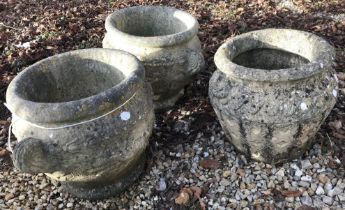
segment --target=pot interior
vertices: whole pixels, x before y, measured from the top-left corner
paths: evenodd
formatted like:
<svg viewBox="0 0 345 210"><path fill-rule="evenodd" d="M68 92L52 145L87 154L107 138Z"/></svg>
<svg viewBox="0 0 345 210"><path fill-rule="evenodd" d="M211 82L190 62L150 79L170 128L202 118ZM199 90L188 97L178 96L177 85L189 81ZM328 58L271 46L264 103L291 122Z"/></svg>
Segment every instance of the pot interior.
<svg viewBox="0 0 345 210"><path fill-rule="evenodd" d="M243 67L251 68L269 70L274 70L290 68L297 67L306 64L310 62L308 59L296 54L282 50L278 49L262 48L255 48L257 49L252 49L241 53L235 57L232 61L238 65L245 66Z"/></svg>
<svg viewBox="0 0 345 210"><path fill-rule="evenodd" d="M87 58L80 58L77 56L71 56L64 59L50 60L37 65L23 77L18 88L19 92L25 99L36 102L47 103L65 102L77 100L98 94L118 84L125 79L125 75L120 70L113 66L103 62Z"/></svg>
<svg viewBox="0 0 345 210"><path fill-rule="evenodd" d="M174 34L188 30L188 26L186 22L187 21L183 19L183 15L177 11L169 9L164 9L157 7L159 8L134 9L130 9L112 18L112 22L117 29L123 32L131 35L144 37L161 36Z"/></svg>

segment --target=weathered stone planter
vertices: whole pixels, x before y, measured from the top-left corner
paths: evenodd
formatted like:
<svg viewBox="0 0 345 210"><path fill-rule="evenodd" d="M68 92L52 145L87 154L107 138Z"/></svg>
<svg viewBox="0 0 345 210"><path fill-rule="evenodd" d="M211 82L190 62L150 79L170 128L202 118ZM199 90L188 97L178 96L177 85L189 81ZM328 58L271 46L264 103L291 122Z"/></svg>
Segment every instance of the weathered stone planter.
<svg viewBox="0 0 345 210"><path fill-rule="evenodd" d="M332 65L334 50L326 41L312 34L300 31L285 29L266 29L240 35L228 41L219 48L215 56L215 63L218 69L213 75L210 81L209 92L211 102L226 135L234 146L248 157L269 163L276 163L299 157L303 153L336 102L337 90L337 81Z"/></svg>
<svg viewBox="0 0 345 210"><path fill-rule="evenodd" d="M19 142L15 147L13 153L14 165L23 172L34 173L42 172L54 180L60 181L67 191L78 197L90 199L98 199L108 197L117 193L125 188L137 178L141 172L145 161L145 150L152 129L154 118L151 90L149 85L144 82L144 68L138 59L128 53L122 51L106 49L89 49L68 52L45 59L29 67L19 74L11 83L8 88L6 98L9 108L13 114L13 131Z"/></svg>
<svg viewBox="0 0 345 210"><path fill-rule="evenodd" d="M196 73L200 71L204 64L200 42L197 36L198 28L197 20L189 14L183 11L168 7L154 6L138 6L119 10L108 16L106 20L105 27L107 32L103 41L103 47L123 50L131 53L137 56L143 63L145 67L147 80L151 83L154 94L154 104L156 109L166 108L173 105L176 101L183 93L184 86L188 84Z"/></svg>

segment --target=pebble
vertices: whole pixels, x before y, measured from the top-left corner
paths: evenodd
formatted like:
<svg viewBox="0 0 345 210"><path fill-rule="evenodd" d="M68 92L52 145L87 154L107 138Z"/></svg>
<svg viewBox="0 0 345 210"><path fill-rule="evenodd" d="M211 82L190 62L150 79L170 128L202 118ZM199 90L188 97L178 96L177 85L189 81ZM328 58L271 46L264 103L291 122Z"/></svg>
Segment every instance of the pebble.
<svg viewBox="0 0 345 210"><path fill-rule="evenodd" d="M331 197L332 197L340 194L344 191L338 187L334 187L334 188L328 191L327 195Z"/></svg>
<svg viewBox="0 0 345 210"><path fill-rule="evenodd" d="M50 205L47 205L46 210L55 210L56 209L52 204L48 204Z"/></svg>
<svg viewBox="0 0 345 210"><path fill-rule="evenodd" d="M5 201L9 201L10 199L14 198L14 194L10 193L11 194L6 194L5 197Z"/></svg>
<svg viewBox="0 0 345 210"><path fill-rule="evenodd" d="M313 165L313 169L319 169L321 167L319 163L314 163Z"/></svg>
<svg viewBox="0 0 345 210"><path fill-rule="evenodd" d="M295 198L294 200L294 197L286 197L285 199L286 201L291 203L294 202Z"/></svg>
<svg viewBox="0 0 345 210"><path fill-rule="evenodd" d="M177 192L183 188L198 187L208 190L202 193L201 198L206 205L206 209L218 209L222 210L235 209L250 209L257 205L272 205L272 209L297 209L300 205L305 205L323 208L345 209L345 196L343 190L345 186L344 174L341 170L328 168L327 156L307 156L305 160L296 160L277 166L249 161L237 153L220 130L216 122L212 127L212 143L208 145L210 138L200 134L192 143L180 144L173 148L160 147L157 152L149 170L144 172L140 179L123 193L117 197L100 201L89 201L72 198L69 194L65 194L58 185L54 185L42 174L38 176L34 175L27 177L20 173L13 170L8 173L0 172L0 209L8 209L13 206L25 206L28 202L30 207L35 202L36 210L43 209L53 210L54 208L65 209L167 209L171 208L171 202L177 197L172 192ZM275 201L275 191L290 191L299 190L304 193L298 197L282 197L282 201ZM206 170L200 167L200 163L205 157L219 161L219 167ZM316 154L310 151L306 154ZM168 189L168 183L173 185ZM192 206L182 206L187 209Z"/></svg>
<svg viewBox="0 0 345 210"><path fill-rule="evenodd" d="M301 198L301 203L308 206L312 206L313 202L310 196L304 196L302 197Z"/></svg>
<svg viewBox="0 0 345 210"><path fill-rule="evenodd" d="M323 189L323 187L319 186L318 186L315 193L318 195L323 195L325 193Z"/></svg>
<svg viewBox="0 0 345 210"><path fill-rule="evenodd" d="M325 184L331 180L324 174L320 174L319 176L318 174L318 179L321 183Z"/></svg>
<svg viewBox="0 0 345 210"><path fill-rule="evenodd" d="M273 181L271 180L270 180L267 186L267 187L271 189L275 188L275 185Z"/></svg>
<svg viewBox="0 0 345 210"><path fill-rule="evenodd" d="M69 208L73 207L73 203L67 203L66 207L67 205L67 208Z"/></svg>
<svg viewBox="0 0 345 210"><path fill-rule="evenodd" d="M229 170L227 170L223 172L223 177L227 178L228 177L231 175L231 171Z"/></svg>
<svg viewBox="0 0 345 210"><path fill-rule="evenodd" d="M303 171L299 169L298 168L295 172L295 176L300 177L303 175Z"/></svg>
<svg viewBox="0 0 345 210"><path fill-rule="evenodd" d="M167 187L165 180L165 178L161 178L160 177L159 182L157 189L159 191L165 191Z"/></svg>
<svg viewBox="0 0 345 210"><path fill-rule="evenodd" d="M284 177L285 175L285 170L286 169L282 168L276 173L276 176L280 177Z"/></svg>
<svg viewBox="0 0 345 210"><path fill-rule="evenodd" d="M310 183L305 181L300 181L299 184L299 186L304 187L309 187L310 185Z"/></svg>
<svg viewBox="0 0 345 210"><path fill-rule="evenodd" d="M244 200L242 200L241 203L241 207L243 208L248 206L248 201Z"/></svg>
<svg viewBox="0 0 345 210"><path fill-rule="evenodd" d="M345 201L345 194L343 193L341 194L340 194L337 196L340 202L344 203Z"/></svg>
<svg viewBox="0 0 345 210"><path fill-rule="evenodd" d="M304 170L312 168L312 164L311 164L310 160L306 159L307 160L302 160L301 163L302 170L303 168Z"/></svg>
<svg viewBox="0 0 345 210"><path fill-rule="evenodd" d="M34 210L42 210L43 208L43 206L41 205L37 205Z"/></svg>
<svg viewBox="0 0 345 210"><path fill-rule="evenodd" d="M308 176L303 176L301 177L301 181L310 182L312 181L312 177L307 175Z"/></svg>
<svg viewBox="0 0 345 210"><path fill-rule="evenodd" d="M324 187L325 192L328 193L331 189L332 191L333 187L331 183L326 183Z"/></svg>
<svg viewBox="0 0 345 210"><path fill-rule="evenodd" d="M311 183L310 189L313 191L316 191L318 186L316 183Z"/></svg>
<svg viewBox="0 0 345 210"><path fill-rule="evenodd" d="M331 197L327 196L323 196L322 199L322 200L325 204L332 205L333 203L333 199Z"/></svg>
<svg viewBox="0 0 345 210"><path fill-rule="evenodd" d="M229 181L226 179L222 179L220 183L221 186L229 186L230 185L230 181Z"/></svg>

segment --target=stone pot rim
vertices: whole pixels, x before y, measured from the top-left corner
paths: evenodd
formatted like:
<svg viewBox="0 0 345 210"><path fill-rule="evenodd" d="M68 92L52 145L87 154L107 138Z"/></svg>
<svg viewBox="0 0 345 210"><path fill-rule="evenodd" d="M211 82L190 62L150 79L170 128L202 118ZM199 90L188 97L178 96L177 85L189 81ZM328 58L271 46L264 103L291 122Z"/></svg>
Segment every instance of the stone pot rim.
<svg viewBox="0 0 345 210"><path fill-rule="evenodd" d="M114 109L128 101L135 94L139 87L144 81L145 73L144 68L140 61L132 54L120 50L97 48L84 49L71 51L55 55L41 60L26 68L14 78L8 87L6 94L7 107L13 115L32 123L39 125L51 124L56 125L74 123L97 117ZM115 59L119 58L126 59L126 63L131 63L131 65L126 65L127 69L123 68L122 69L115 67L120 71L127 72L121 82L116 84L110 88L93 95L79 99L63 102L38 102L25 98L18 89L22 80L27 79L31 72L38 70L40 66L48 64L59 65L55 61L68 58L70 59L74 56L81 56L81 58L91 59L104 62L96 56L101 53L105 53L106 55Z"/></svg>
<svg viewBox="0 0 345 210"><path fill-rule="evenodd" d="M105 28L107 32L119 42L123 42L144 47L149 47L156 48L167 47L177 45L188 41L197 35L198 30L199 26L197 19L193 16L187 12L175 8L164 6L136 6L123 9L117 10L108 16L105 21ZM180 20L188 25L188 28L185 30L177 33L165 35L155 36L138 36L134 35L124 32L117 28L112 23L116 18L127 15L127 13L135 11L140 12L147 9L162 11L162 13L174 13L179 16L183 16L185 18Z"/></svg>
<svg viewBox="0 0 345 210"><path fill-rule="evenodd" d="M325 69L332 68L334 57L335 59L335 52L333 47L329 43L319 36L304 31L289 29L275 29L266 29L258 30L242 34L230 39L220 46L215 55L214 60L218 70L222 71L227 75L236 78L247 80L263 82L277 82L298 80L310 77L325 71ZM232 62L232 59L241 53L249 50L263 48L267 47L254 46L252 49L240 49L239 52L235 45L241 43L255 40L265 42L265 38L269 39L269 34L274 33L284 36L288 35L297 37L306 43L299 43L298 49L307 48L308 40L310 45L315 44L313 49L317 50L312 59L307 59L311 62L295 67L273 70L250 68ZM268 48L281 50L290 51L278 46L270 46L271 43L268 40L267 44ZM300 56L305 58L305 54Z"/></svg>

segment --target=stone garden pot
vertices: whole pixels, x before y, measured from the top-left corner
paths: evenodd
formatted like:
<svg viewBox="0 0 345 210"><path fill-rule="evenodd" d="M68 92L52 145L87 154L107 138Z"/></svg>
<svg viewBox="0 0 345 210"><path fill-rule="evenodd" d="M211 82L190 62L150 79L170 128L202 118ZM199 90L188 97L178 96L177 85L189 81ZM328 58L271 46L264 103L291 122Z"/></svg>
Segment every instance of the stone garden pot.
<svg viewBox="0 0 345 210"><path fill-rule="evenodd" d="M209 83L209 93L210 99L222 127L231 143L241 152L250 158L268 163L277 163L297 158L302 155L305 150L336 102L338 88L335 73L332 67L333 58L335 54L334 49L326 41L315 35L301 31L285 29L266 29L243 34L229 40L220 47L215 56L215 63L218 69L213 75Z"/></svg>
<svg viewBox="0 0 345 210"><path fill-rule="evenodd" d="M145 150L153 126L154 116L151 91L150 86L144 83L144 68L140 62L135 56L122 51L99 48L73 51L47 58L27 68L15 77L8 88L6 98L8 107L13 115L13 132L19 142L14 148L13 155L14 164L19 170L29 173L44 173L53 180L60 181L65 190L78 197L90 199L99 199L111 196L121 191L136 179L142 171L145 161Z"/></svg>
<svg viewBox="0 0 345 210"><path fill-rule="evenodd" d="M107 17L105 27L107 32L103 41L103 47L123 50L131 53L138 57L144 64L146 72L146 79L151 83L154 94L154 104L156 109L163 109L172 106L183 93L184 86L190 83L196 73L200 71L204 64L204 60L202 55L200 42L197 36L198 28L198 22L193 16L183 11L172 8L159 6L137 6L116 11Z"/></svg>

